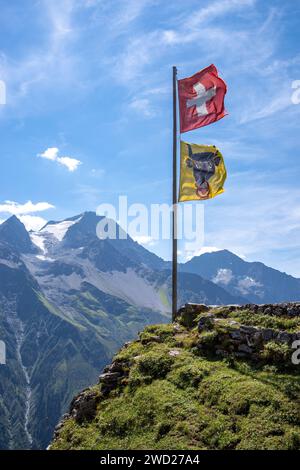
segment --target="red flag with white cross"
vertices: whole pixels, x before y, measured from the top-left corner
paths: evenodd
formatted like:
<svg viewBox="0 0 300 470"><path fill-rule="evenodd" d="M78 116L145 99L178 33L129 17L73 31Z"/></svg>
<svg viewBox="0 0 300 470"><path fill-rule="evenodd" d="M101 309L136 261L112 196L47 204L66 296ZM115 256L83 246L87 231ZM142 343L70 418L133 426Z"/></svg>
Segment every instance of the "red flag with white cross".
<svg viewBox="0 0 300 470"><path fill-rule="evenodd" d="M182 79L178 81L178 88L180 112L180 129L182 133L201 127L205 126L217 121L227 115L224 105L224 100L227 90L226 84L219 76L216 68L213 64L189 78Z"/></svg>

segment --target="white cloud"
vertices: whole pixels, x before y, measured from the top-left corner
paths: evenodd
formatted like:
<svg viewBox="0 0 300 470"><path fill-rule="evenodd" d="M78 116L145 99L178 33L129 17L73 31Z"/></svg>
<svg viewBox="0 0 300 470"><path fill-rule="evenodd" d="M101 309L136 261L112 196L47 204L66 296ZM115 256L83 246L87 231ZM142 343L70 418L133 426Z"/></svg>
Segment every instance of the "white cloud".
<svg viewBox="0 0 300 470"><path fill-rule="evenodd" d="M149 99L145 98L142 98L138 99L134 99L129 105L130 108L141 114L146 117L154 117L155 113L152 107L151 106Z"/></svg>
<svg viewBox="0 0 300 470"><path fill-rule="evenodd" d="M38 230L48 222L43 218L32 214L45 211L55 207L51 204L44 202L32 203L32 201L28 201L23 204L8 200L1 204L0 205L0 213L14 215L18 217L20 221L24 224L27 230ZM0 224L4 222L4 220L0 219Z"/></svg>
<svg viewBox="0 0 300 470"><path fill-rule="evenodd" d="M281 112L291 107L292 102L291 99L291 92L289 86L287 86L286 89L277 94L274 88L274 95L269 98L269 101L264 104L260 109L254 108L246 110L244 114L241 118L240 123L243 124L259 119L263 119L271 116L277 113L280 117L282 116ZM278 86L279 89L279 83Z"/></svg>
<svg viewBox="0 0 300 470"><path fill-rule="evenodd" d="M36 15L40 17L45 26L44 34L39 44L32 48L28 48L27 53L19 59L14 62L13 58L4 54L1 55L0 66L1 77L10 85L10 99L6 106L14 108L18 107L26 112L33 109L35 103L31 103L31 106L22 106L25 98L33 92L36 93L37 89L56 89L69 83L76 83L79 69L74 67L75 59L67 47L75 37L75 33L72 23L72 18L75 5L74 0L53 0L49 1L41 0L31 7L37 8Z"/></svg>
<svg viewBox="0 0 300 470"><path fill-rule="evenodd" d="M158 79L161 75L154 76L147 73L147 67L160 60L166 55L164 67L170 65L169 56L176 51L174 47L197 43L200 48L202 64L214 60L219 57L223 58L227 51L231 49L233 60L239 57L239 64L245 55L249 61L248 54L253 54L253 42L257 35L257 24L254 29L246 32L237 28L221 27L214 21L224 15L239 13L254 6L257 0L218 0L204 7L194 9L191 15L191 9L186 9L187 13L183 10L181 14L172 16L168 20L168 28L150 30L139 34L131 35L124 48L120 48L120 53L113 57L112 68L116 80L124 82L129 88L135 85L135 80L140 79L144 87L149 89L154 80ZM260 49L259 57L265 50L269 43L263 38L257 38L256 41ZM193 59L193 67L195 67L195 59ZM179 60L178 66L183 65ZM257 61L257 54L254 55Z"/></svg>
<svg viewBox="0 0 300 470"><path fill-rule="evenodd" d="M234 277L232 271L229 269L219 269L216 275L211 281L217 284L227 285L231 282Z"/></svg>
<svg viewBox="0 0 300 470"><path fill-rule="evenodd" d="M6 201L2 204L0 204L0 213L7 213L15 215L20 215L27 214L44 211L50 209L54 208L54 206L53 205L48 203L49 202L39 202L35 204L30 201L27 202L23 204L7 200L9 201Z"/></svg>
<svg viewBox="0 0 300 470"><path fill-rule="evenodd" d="M39 157L53 161L55 161L60 164L66 167L70 172L74 172L82 163L80 160L73 158L65 156L61 157L58 156L60 150L56 147L51 147L47 149L42 153L38 154L38 158Z"/></svg>
<svg viewBox="0 0 300 470"><path fill-rule="evenodd" d="M47 222L47 220L43 218L38 216L28 215L22 215L17 217L20 219L20 220L25 226L28 231L33 230L33 231L37 231L41 229Z"/></svg>
<svg viewBox="0 0 300 470"><path fill-rule="evenodd" d="M178 256L180 256L180 262L186 262L192 259L193 257L200 256L206 253L211 253L216 252L222 250L222 248L218 248L214 246L201 246L197 249L192 250L188 249L187 250L187 245L189 245L189 243L184 243L184 249L178 251Z"/></svg>
<svg viewBox="0 0 300 470"><path fill-rule="evenodd" d="M133 240L142 245L149 246L154 246L156 243L152 238L151 236L145 236L142 235L138 236L132 236Z"/></svg>
<svg viewBox="0 0 300 470"><path fill-rule="evenodd" d="M83 163L79 160L74 158L68 157L58 157L57 160L57 162L66 167L70 172L73 172Z"/></svg>
<svg viewBox="0 0 300 470"><path fill-rule="evenodd" d="M222 0L220 1L216 1L211 3L207 6L200 9L194 13L186 23L186 26L189 26L191 28L199 27L201 24L214 21L217 18L224 15L243 8L253 6L257 0Z"/></svg>
<svg viewBox="0 0 300 470"><path fill-rule="evenodd" d="M42 158L48 159L54 161L57 159L59 151L59 149L55 147L50 147L42 153L38 155Z"/></svg>
<svg viewBox="0 0 300 470"><path fill-rule="evenodd" d="M263 286L260 282L256 281L252 278L247 276L247 277L244 278L239 280L238 285L238 289L242 294L246 294L253 290L253 288L263 287Z"/></svg>

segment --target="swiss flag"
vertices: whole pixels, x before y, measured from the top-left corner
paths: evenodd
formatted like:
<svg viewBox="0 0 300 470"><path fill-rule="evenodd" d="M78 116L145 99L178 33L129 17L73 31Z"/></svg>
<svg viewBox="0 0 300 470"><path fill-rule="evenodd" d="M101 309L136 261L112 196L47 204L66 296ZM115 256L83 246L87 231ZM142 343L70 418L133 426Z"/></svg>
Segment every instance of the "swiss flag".
<svg viewBox="0 0 300 470"><path fill-rule="evenodd" d="M213 64L197 73L191 77L183 79L178 81L178 87L180 114L180 129L182 133L201 127L208 125L219 120L228 114L224 107L224 100L227 89L225 82L219 77L216 67Z"/></svg>

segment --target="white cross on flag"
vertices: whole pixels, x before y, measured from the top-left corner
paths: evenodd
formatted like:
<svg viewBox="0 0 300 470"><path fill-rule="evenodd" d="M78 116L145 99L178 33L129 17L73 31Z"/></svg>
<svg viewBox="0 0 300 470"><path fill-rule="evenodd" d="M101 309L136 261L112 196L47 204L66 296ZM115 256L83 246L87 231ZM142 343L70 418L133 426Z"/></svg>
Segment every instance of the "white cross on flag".
<svg viewBox="0 0 300 470"><path fill-rule="evenodd" d="M211 124L224 117L227 113L224 107L224 100L227 89L225 82L218 76L218 71L214 65L209 66L191 77L183 79L178 81L178 87L180 111L180 123L181 133Z"/></svg>

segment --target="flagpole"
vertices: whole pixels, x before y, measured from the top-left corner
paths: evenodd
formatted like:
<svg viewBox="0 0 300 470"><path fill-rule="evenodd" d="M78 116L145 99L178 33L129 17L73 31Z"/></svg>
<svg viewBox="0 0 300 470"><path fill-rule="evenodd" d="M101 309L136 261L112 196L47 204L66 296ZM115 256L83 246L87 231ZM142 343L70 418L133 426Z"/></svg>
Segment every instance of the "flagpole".
<svg viewBox="0 0 300 470"><path fill-rule="evenodd" d="M172 223L172 321L175 321L177 314L177 68L173 65L173 200Z"/></svg>

